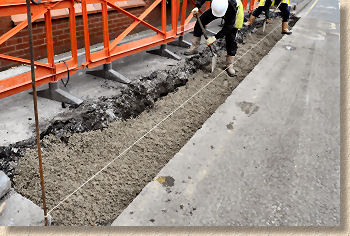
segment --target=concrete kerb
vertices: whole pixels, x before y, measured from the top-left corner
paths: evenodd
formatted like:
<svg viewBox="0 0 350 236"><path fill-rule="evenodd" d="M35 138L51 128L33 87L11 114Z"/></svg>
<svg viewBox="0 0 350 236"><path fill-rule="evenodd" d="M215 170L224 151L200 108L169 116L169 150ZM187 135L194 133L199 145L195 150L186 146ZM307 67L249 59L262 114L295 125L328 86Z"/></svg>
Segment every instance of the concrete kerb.
<svg viewBox="0 0 350 236"><path fill-rule="evenodd" d="M296 5L295 14L297 15L311 2L313 1L311 0L298 0L296 4L294 5Z"/></svg>

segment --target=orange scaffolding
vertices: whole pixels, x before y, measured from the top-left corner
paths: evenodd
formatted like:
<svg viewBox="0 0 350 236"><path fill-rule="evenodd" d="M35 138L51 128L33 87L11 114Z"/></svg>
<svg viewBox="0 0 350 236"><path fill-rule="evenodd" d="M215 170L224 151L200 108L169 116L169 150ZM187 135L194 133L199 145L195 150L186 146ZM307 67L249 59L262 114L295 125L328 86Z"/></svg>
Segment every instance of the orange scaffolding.
<svg viewBox="0 0 350 236"><path fill-rule="evenodd" d="M87 68L94 68L101 65L111 65L112 62L120 58L158 46L165 50L164 45L180 37L182 39L184 33L193 29L195 22L191 22L193 14L186 15L189 7L188 0L182 0L182 4L177 0L171 0L171 29L167 30L166 12L166 0L156 0L138 17L120 7L115 3L121 0L81 0L82 13L84 30L85 52L86 61L80 65L78 63L78 56L77 49L75 4L75 0L42 0L41 4L37 5L31 4L32 14L32 22L34 22L44 15L46 36L46 47L48 62L46 63L35 61L35 78L37 85L52 84L59 80L75 73L80 69ZM71 50L71 59L64 62L55 63L54 52L51 11L58 9L69 9L69 15L70 32ZM87 8L88 4L100 4L102 9L103 47L100 51L95 52L91 52L89 36L88 15ZM30 72L0 80L0 99L27 90L31 88L31 74ZM121 13L134 20L127 28L112 41L110 42L108 26L108 7ZM24 0L8 0L0 3L0 17L26 13L26 4ZM139 23L154 31L156 35L123 44L119 44ZM161 27L160 29L150 24L143 19L159 5L161 5ZM7 32L0 36L0 46L23 29L28 26L27 20L25 20ZM0 54L0 59L19 63L29 65L30 61L26 59ZM257 0L251 0L249 6L249 11L253 10L256 6ZM121 76L120 82L128 82L127 79ZM243 0L244 7L247 8L248 0ZM206 8L210 8L210 2L207 2ZM194 0L190 0L192 4L192 8L194 4ZM106 70L112 70L111 67L107 67ZM112 71L112 77L117 73ZM178 59L174 54L172 57ZM180 5L181 7L181 18L180 15Z"/></svg>

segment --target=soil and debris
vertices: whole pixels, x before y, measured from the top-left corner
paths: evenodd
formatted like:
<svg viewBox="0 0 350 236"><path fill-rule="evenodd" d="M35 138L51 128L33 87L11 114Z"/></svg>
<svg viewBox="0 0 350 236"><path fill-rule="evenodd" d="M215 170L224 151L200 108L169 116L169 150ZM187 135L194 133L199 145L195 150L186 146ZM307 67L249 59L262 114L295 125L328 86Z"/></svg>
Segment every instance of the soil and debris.
<svg viewBox="0 0 350 236"><path fill-rule="evenodd" d="M128 205L149 181L153 179L159 171L183 146L224 101L255 66L270 50L282 36L279 28L269 35L270 31L280 25L280 19L275 19L266 29L265 33L261 33L261 27L252 34L243 30L244 44L240 44L236 58L246 54L234 65L238 76L230 77L225 73L221 73L224 66L225 50L220 50L217 67L214 72L210 73L210 61L208 48L204 47L200 54L180 61L177 67L172 67L162 71L156 71L123 89L121 96L103 97L93 101L86 101L78 107L70 105L66 113L58 118L41 134L46 194L48 209L52 208L108 163L116 158L113 163L51 213L54 225L109 225ZM36 151L34 140L28 140L6 147L0 147L0 167L11 179L17 191L37 204L41 206L41 193ZM180 109L161 124L121 157L117 156L163 119L219 73L218 78ZM266 40L262 41L259 46L247 53L256 43L267 34ZM224 48L224 41L218 41L217 48ZM290 24L294 25L298 18L292 17Z"/></svg>

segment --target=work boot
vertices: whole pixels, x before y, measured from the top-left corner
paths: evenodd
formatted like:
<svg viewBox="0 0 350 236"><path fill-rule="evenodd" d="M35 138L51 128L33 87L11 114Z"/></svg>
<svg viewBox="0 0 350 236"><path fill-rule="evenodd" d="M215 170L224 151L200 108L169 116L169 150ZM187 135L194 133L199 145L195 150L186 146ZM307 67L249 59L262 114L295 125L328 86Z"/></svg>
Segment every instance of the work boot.
<svg viewBox="0 0 350 236"><path fill-rule="evenodd" d="M235 56L231 56L227 55L226 58L226 68L227 68L226 70L229 76L233 77L233 75L234 77L236 73L233 67L234 57Z"/></svg>
<svg viewBox="0 0 350 236"><path fill-rule="evenodd" d="M192 41L192 43L190 47L184 54L187 55L193 55L198 53L198 48L200 44L201 37L199 37L193 36Z"/></svg>
<svg viewBox="0 0 350 236"><path fill-rule="evenodd" d="M256 19L256 17L251 14L249 20L248 21L243 24L248 27L254 23Z"/></svg>
<svg viewBox="0 0 350 236"><path fill-rule="evenodd" d="M290 35L293 33L290 31L289 32L288 26L288 22L282 22L282 32L280 33Z"/></svg>

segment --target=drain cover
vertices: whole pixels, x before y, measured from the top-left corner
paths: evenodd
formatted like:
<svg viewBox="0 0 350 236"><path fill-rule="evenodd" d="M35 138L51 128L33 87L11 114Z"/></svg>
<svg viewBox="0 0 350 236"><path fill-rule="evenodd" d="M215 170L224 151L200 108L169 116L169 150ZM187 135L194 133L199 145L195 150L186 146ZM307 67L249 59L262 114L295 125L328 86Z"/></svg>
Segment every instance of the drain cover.
<svg viewBox="0 0 350 236"><path fill-rule="evenodd" d="M290 45L285 45L284 48L290 51L291 51L296 49L297 48Z"/></svg>

